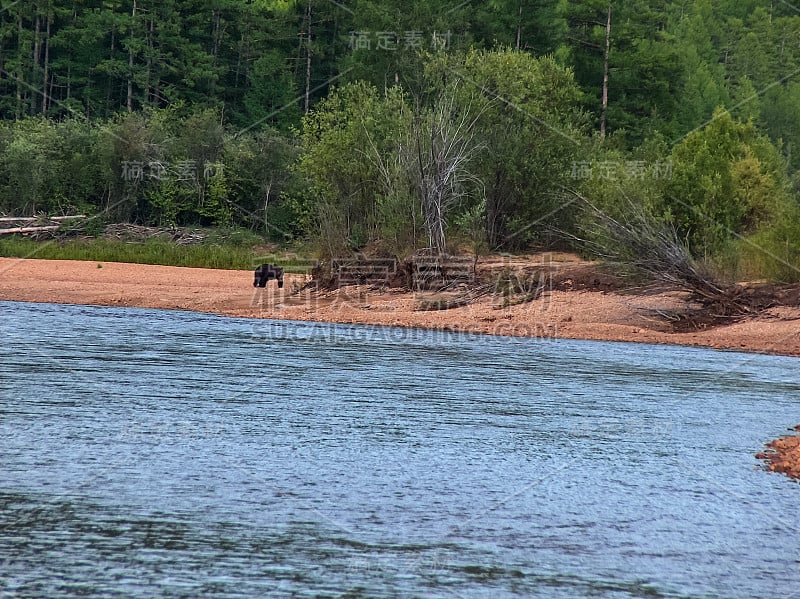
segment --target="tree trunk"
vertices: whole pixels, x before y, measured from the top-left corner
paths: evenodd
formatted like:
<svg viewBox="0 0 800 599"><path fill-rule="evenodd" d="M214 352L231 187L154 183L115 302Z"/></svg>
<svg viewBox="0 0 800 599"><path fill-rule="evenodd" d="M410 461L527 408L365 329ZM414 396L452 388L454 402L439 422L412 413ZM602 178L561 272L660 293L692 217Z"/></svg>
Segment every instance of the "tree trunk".
<svg viewBox="0 0 800 599"><path fill-rule="evenodd" d="M212 53L213 63L216 67L221 41L221 11L218 9L214 10L213 25L213 31L212 38L213 36Z"/></svg>
<svg viewBox="0 0 800 599"><path fill-rule="evenodd" d="M116 46L116 22L112 17L112 26L111 30L109 60L113 62L114 61ZM112 101L113 83L113 78L108 76L108 80L106 94L107 97L105 111L107 115L110 111ZM114 3L111 10L114 17L116 16L116 3ZM77 18L76 13L73 13L73 19Z"/></svg>
<svg viewBox="0 0 800 599"><path fill-rule="evenodd" d="M246 42L245 33L243 32L240 37L239 48L236 67L235 72L234 87L236 88L240 85L240 81L242 77L243 64L245 63L245 59L244 54L247 46Z"/></svg>
<svg viewBox="0 0 800 599"><path fill-rule="evenodd" d="M516 51L520 51L521 43L522 14L523 10L522 4L522 0L518 0L518 16L516 36Z"/></svg>
<svg viewBox="0 0 800 599"><path fill-rule="evenodd" d="M312 16L310 0L308 1L306 14L307 18L307 33L306 56L306 76L305 97L304 112L307 114L310 108L310 98L311 76L312 69L311 48L311 18Z"/></svg>
<svg viewBox="0 0 800 599"><path fill-rule="evenodd" d="M22 17L21 14L18 18L18 44L20 48L19 57L18 71L16 79L17 83L16 90L16 98L17 102L16 119L18 120L22 118L23 102L24 65L22 49L23 25Z"/></svg>
<svg viewBox="0 0 800 599"><path fill-rule="evenodd" d="M37 14L35 18L34 33L34 40L32 60L34 66L38 66L40 59L41 37L41 26L40 15Z"/></svg>
<svg viewBox="0 0 800 599"><path fill-rule="evenodd" d="M43 94L42 101L42 114L46 115L48 110L49 100L48 82L49 78L49 61L51 25L51 20L48 15L47 19L44 55L43 72L43 86L42 90Z"/></svg>
<svg viewBox="0 0 800 599"><path fill-rule="evenodd" d="M35 77L36 71L40 64L41 54L41 18L39 14L36 13L34 25L34 40L32 58L32 77ZM32 115L35 113L37 104L37 98L35 93L31 93L30 111ZM41 93L45 93L43 89Z"/></svg>
<svg viewBox="0 0 800 599"><path fill-rule="evenodd" d="M129 49L129 63L128 61L129 71L127 85L127 110L129 113L133 112L133 77L134 55L133 49L134 29L134 25L137 7L137 1L133 0L133 4L131 17L130 38L131 45Z"/></svg>
<svg viewBox="0 0 800 599"><path fill-rule="evenodd" d="M494 184L487 194L486 203L486 234L488 242L492 248L497 248L501 246L502 242L501 237L503 226L502 217L503 211L502 206L503 202L501 198L502 188L500 173L496 173Z"/></svg>
<svg viewBox="0 0 800 599"><path fill-rule="evenodd" d="M154 24L155 18L151 16L147 29L147 39L148 55L146 63L146 81L144 98L146 103L151 103L151 96L156 96L151 92L152 84L152 60L154 45L153 46L154 30ZM157 103L157 98L153 98Z"/></svg>
<svg viewBox="0 0 800 599"><path fill-rule="evenodd" d="M0 73L5 73L6 69L6 60L5 49L4 45L1 40L0 43Z"/></svg>
<svg viewBox="0 0 800 599"><path fill-rule="evenodd" d="M602 98L601 114L600 119L600 138L604 139L606 132L606 125L608 101L608 83L609 63L612 7L609 4L607 13L605 46L604 51L604 68L603 75Z"/></svg>
<svg viewBox="0 0 800 599"><path fill-rule="evenodd" d="M267 187L265 195L264 210L264 234L269 236L268 211L269 197L271 192L272 180L271 180Z"/></svg>
<svg viewBox="0 0 800 599"><path fill-rule="evenodd" d="M56 79L52 74L49 78L49 85L47 97L48 97L48 110L51 104L54 92L55 82Z"/></svg>

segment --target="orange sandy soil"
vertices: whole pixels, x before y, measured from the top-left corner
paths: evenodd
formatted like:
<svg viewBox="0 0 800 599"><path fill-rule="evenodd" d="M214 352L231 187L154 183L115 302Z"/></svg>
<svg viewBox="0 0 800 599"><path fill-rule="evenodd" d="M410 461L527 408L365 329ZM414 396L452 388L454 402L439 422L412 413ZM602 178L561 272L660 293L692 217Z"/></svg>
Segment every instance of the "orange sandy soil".
<svg viewBox="0 0 800 599"><path fill-rule="evenodd" d="M298 291L309 279L303 275L286 275L284 288L279 290L272 280L264 290L252 287L253 272L127 264L72 261L0 258L0 300L193 310L229 316L418 327L502 335L679 344L743 351L800 356L800 307L775 308L756 318L706 330L683 333L671 333L660 318L655 317L653 310L675 308L683 305L680 293L636 294L605 291L550 291L534 302L503 308L501 298L487 294L468 306L436 311L419 311L417 302L442 295L389 289L380 291L364 286L345 287L331 292ZM526 268L544 263L541 255L508 259L488 258L479 262L479 269L504 268ZM547 254L547 267L564 270L590 264L568 254Z"/></svg>
<svg viewBox="0 0 800 599"><path fill-rule="evenodd" d="M765 452L756 454L756 458L765 460L767 469L771 471L783 473L792 478L800 479L800 436L796 435L790 435L767 443ZM797 425L794 429L800 431L800 425Z"/></svg>

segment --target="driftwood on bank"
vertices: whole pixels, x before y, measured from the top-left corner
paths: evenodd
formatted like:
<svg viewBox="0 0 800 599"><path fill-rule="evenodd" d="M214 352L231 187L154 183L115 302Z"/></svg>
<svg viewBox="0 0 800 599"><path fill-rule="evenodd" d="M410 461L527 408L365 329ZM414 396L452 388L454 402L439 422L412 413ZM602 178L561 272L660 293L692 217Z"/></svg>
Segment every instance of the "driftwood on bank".
<svg viewBox="0 0 800 599"><path fill-rule="evenodd" d="M393 257L369 257L359 254L320 262L312 272L317 287L323 289L333 289L350 285L370 285L378 287L402 287L419 291L448 291L457 286L470 287L476 283L476 259L472 256L459 256L437 253L429 249L420 251L405 260L399 260Z"/></svg>
<svg viewBox="0 0 800 599"><path fill-rule="evenodd" d="M437 296L419 299L414 308L415 311L439 311L462 307L471 304L480 298L489 294L494 290L494 285L478 285L467 290L466 292L456 296Z"/></svg>
<svg viewBox="0 0 800 599"><path fill-rule="evenodd" d="M24 223L44 221L52 221L59 222L80 219L85 219L87 215L76 215L72 216L63 216L47 217L43 216L21 217L0 217L0 223Z"/></svg>
<svg viewBox="0 0 800 599"><path fill-rule="evenodd" d="M29 217L0 217L0 236L18 234L38 239L44 238L57 239L86 235L86 225L92 222L92 218L82 215L49 217L49 216L38 215ZM142 242L153 239L167 240L179 245L189 245L202 243L207 237L202 231L179 227L157 227L137 225L128 223L116 223L104 226L101 237L126 242Z"/></svg>
<svg viewBox="0 0 800 599"><path fill-rule="evenodd" d="M419 250L412 258L412 266L413 288L417 290L444 290L460 283L468 285L474 284L476 279L476 272L477 258L470 256L458 256L449 254L439 253L430 248L426 250Z"/></svg>
<svg viewBox="0 0 800 599"><path fill-rule="evenodd" d="M123 241L132 241L137 242L146 241L150 239L167 239L179 245L190 245L202 243L205 239L205 235L201 232L189 229L176 227L153 227L123 223L107 225L103 231L103 237Z"/></svg>
<svg viewBox="0 0 800 599"><path fill-rule="evenodd" d="M632 275L649 280L654 286L686 291L689 301L700 308L676 311L668 319L689 329L726 324L738 319L758 314L780 303L795 303L794 295L771 285L746 286L722 281L701 262L694 258L685 244L681 242L674 227L657 221L640 206L628 202L624 216L613 217L573 190L573 194L582 202L590 224L586 225L584 238L578 240L622 275Z"/></svg>
<svg viewBox="0 0 800 599"><path fill-rule="evenodd" d="M49 225L47 226L21 227L7 228L0 228L0 235L19 234L40 233L38 232L56 231L60 229L61 225Z"/></svg>
<svg viewBox="0 0 800 599"><path fill-rule="evenodd" d="M0 236L16 234L29 235L36 237L45 234L52 236L63 227L68 225L69 221L78 221L87 217L85 215L63 216L55 216L53 217L40 215L25 217L0 217Z"/></svg>

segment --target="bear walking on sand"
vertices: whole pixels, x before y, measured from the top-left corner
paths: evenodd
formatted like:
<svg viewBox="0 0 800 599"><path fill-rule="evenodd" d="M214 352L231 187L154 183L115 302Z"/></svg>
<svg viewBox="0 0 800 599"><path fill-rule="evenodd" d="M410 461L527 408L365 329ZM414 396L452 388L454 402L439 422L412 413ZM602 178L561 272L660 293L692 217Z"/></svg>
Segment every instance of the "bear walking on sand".
<svg viewBox="0 0 800 599"><path fill-rule="evenodd" d="M267 264L262 264L255 269L254 287L265 287L268 281L272 279L277 280L279 289L283 287L284 269L275 265Z"/></svg>

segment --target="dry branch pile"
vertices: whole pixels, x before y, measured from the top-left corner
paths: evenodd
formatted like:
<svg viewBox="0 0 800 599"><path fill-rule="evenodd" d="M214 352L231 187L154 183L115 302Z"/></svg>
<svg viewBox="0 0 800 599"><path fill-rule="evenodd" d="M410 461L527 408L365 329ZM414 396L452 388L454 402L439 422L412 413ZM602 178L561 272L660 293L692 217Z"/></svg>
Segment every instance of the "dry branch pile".
<svg viewBox="0 0 800 599"><path fill-rule="evenodd" d="M648 280L653 285L687 292L690 302L700 305L700 309L671 314L661 314L675 321L688 321L693 325L702 326L722 323L762 312L776 304L776 290L773 286L747 287L739 284L722 282L701 263L693 258L688 248L680 241L674 228L653 218L641 207L630 202L624 217L613 217L595 206L590 201L576 193L583 203L591 224L585 226L583 244L624 276L634 276Z"/></svg>
<svg viewBox="0 0 800 599"><path fill-rule="evenodd" d="M489 294L493 291L493 286L489 285L479 285L468 289L464 292L456 295L446 295L442 294L431 297L418 299L414 309L417 311L434 311L445 310L462 307L471 304L480 298Z"/></svg>
<svg viewBox="0 0 800 599"><path fill-rule="evenodd" d="M131 224L120 223L107 225L103 232L103 237L123 241L143 242L152 239L162 239L171 241L179 245L189 245L202 243L205 239L205 235L201 232L184 228L173 227L169 228L161 227L150 227Z"/></svg>

